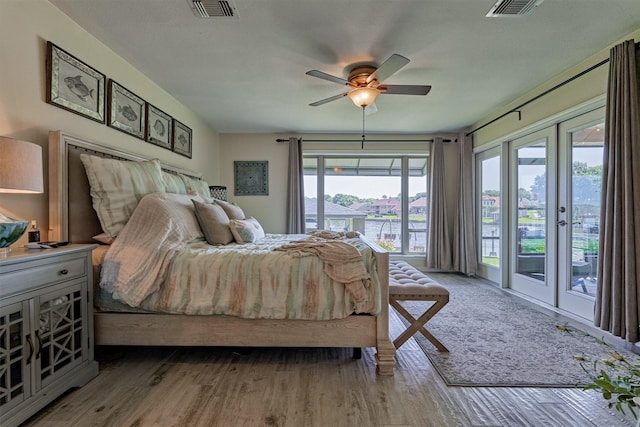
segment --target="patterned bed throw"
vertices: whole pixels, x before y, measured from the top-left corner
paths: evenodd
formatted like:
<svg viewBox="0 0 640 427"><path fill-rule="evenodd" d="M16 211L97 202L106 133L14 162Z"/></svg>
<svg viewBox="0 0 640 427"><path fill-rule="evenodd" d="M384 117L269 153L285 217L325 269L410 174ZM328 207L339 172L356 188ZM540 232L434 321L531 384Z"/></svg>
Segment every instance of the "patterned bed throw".
<svg viewBox="0 0 640 427"><path fill-rule="evenodd" d="M339 266L337 272L346 274L352 285L348 287L342 282L333 279L326 271L332 269L316 254L298 254L282 249L310 236L269 234L264 238L254 243L213 246L198 237L194 238L188 227L177 234L171 230L175 224L166 218L151 226L147 219L141 221L144 235L139 235L132 223L136 216L151 215L140 211L140 207L154 211L151 216L164 218L157 212L167 208L166 203L144 203L144 198L130 221L106 254L101 277L100 286L112 292L114 297L133 307L156 312L198 315L222 314L246 318L324 320L344 318L354 313L378 314L380 310L380 288L374 256L368 245L358 237L341 239L341 244L347 244L360 258L359 266L363 269ZM177 242L165 237L183 235L188 239ZM152 227L163 238L152 238L148 233ZM141 244L135 243L142 239L149 245L142 253ZM150 240L156 240L160 246L151 246Z"/></svg>

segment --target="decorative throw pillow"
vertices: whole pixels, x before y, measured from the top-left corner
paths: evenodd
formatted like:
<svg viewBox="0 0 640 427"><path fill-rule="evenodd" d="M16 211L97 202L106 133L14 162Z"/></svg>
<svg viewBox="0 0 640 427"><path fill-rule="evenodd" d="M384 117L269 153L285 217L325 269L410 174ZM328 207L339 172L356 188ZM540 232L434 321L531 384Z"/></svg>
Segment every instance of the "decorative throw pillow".
<svg viewBox="0 0 640 427"><path fill-rule="evenodd" d="M229 226L230 220L224 211L219 205L200 202L196 200L192 200L195 209L195 213L205 238L210 245L225 245L234 241L234 237Z"/></svg>
<svg viewBox="0 0 640 427"><path fill-rule="evenodd" d="M237 243L241 244L246 243L252 243L265 237L265 233L259 222L254 217L250 217L243 220L231 220L229 225L232 233Z"/></svg>
<svg viewBox="0 0 640 427"><path fill-rule="evenodd" d="M112 237L116 237L127 222L140 201L145 195L156 192L165 192L165 187L159 160L141 161L130 161L105 158L85 154L81 154L80 158L85 168L90 186L93 206L101 223L103 230Z"/></svg>
<svg viewBox="0 0 640 427"><path fill-rule="evenodd" d="M113 243L114 239L109 234L105 233L101 233L99 234L92 237L92 238L98 242L102 243L106 245L110 245Z"/></svg>
<svg viewBox="0 0 640 427"><path fill-rule="evenodd" d="M184 182L181 177L177 174L170 173L162 170L162 174L165 185L165 190L167 193L186 194L188 193L186 186Z"/></svg>
<svg viewBox="0 0 640 427"><path fill-rule="evenodd" d="M192 194L196 194L206 199L210 199L211 197L208 183L204 180L197 179L181 174L178 175L183 181L185 185L187 193Z"/></svg>
<svg viewBox="0 0 640 427"><path fill-rule="evenodd" d="M230 220L242 220L246 218L245 214L241 208L237 204L224 201L218 199L214 199L214 202L222 207L225 212Z"/></svg>

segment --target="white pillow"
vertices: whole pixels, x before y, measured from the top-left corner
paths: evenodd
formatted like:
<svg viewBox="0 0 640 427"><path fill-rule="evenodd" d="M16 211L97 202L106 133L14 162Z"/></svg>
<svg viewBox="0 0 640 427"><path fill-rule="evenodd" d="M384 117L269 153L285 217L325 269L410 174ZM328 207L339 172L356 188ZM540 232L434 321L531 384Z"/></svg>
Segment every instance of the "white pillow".
<svg viewBox="0 0 640 427"><path fill-rule="evenodd" d="M234 237L237 243L241 244L246 243L252 243L265 237L265 233L259 222L254 217L249 217L249 218L241 220L234 219L229 221L229 226Z"/></svg>
<svg viewBox="0 0 640 427"><path fill-rule="evenodd" d="M159 160L141 161L140 162L110 159L81 153L80 157L87 173L93 205L104 231L115 238L127 222L140 201L145 195L156 192L165 192L165 186Z"/></svg>

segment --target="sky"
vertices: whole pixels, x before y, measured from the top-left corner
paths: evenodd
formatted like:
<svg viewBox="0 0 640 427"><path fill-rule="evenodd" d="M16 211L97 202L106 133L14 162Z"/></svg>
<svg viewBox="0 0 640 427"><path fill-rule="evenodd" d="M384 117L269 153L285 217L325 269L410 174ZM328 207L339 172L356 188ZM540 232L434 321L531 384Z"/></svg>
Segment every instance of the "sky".
<svg viewBox="0 0 640 427"><path fill-rule="evenodd" d="M500 174L498 157L494 157L484 161L483 174L483 190L499 190L499 180ZM579 146L573 150L573 161L581 162L585 163L589 166L593 166L602 165L603 147L585 147ZM519 175L520 187L529 190L534 181L535 176L544 172L545 166L529 166L521 170L522 173ZM523 157L533 157L532 153L523 153Z"/></svg>
<svg viewBox="0 0 640 427"><path fill-rule="evenodd" d="M325 176L325 193L334 196L339 193L356 196L360 198L382 198L382 196L395 197L400 193L400 177L361 177L355 176L347 177L341 176L337 177L331 176ZM409 190L410 196L422 192L426 192L426 177L411 177L409 180ZM305 197L317 197L317 180L316 176L304 175Z"/></svg>

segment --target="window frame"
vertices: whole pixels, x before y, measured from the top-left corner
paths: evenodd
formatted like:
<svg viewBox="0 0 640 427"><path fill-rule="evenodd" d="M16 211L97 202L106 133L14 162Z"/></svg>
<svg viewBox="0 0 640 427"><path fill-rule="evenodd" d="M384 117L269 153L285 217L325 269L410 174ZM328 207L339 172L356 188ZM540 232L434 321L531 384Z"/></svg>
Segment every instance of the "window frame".
<svg viewBox="0 0 640 427"><path fill-rule="evenodd" d="M429 199L430 175L429 154L391 154L387 153L381 154L330 154L310 153L308 154L303 154L304 159L308 159L312 158L316 159L317 211L317 225L325 224L324 212L325 208L324 198L325 192L325 181L326 159L369 159L374 158L395 159L399 159L401 165L399 178L400 176L401 242L400 252L390 252L391 255L398 256L426 256L427 244L424 252L410 252L409 206L409 165L410 159L425 159L424 171L425 185L427 201L425 225L424 229L411 229L411 231L424 232L428 240L428 219L430 212ZM345 177L352 176L360 176L362 175L345 175ZM362 176L375 176L366 174ZM389 176L399 176L390 174Z"/></svg>

